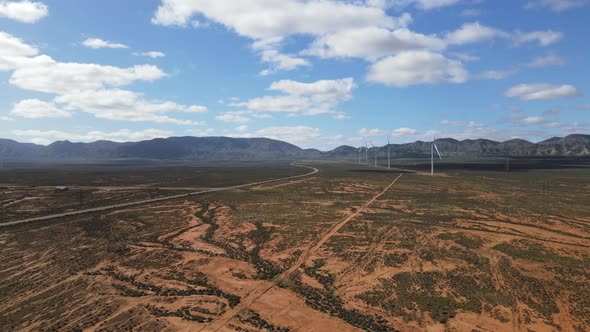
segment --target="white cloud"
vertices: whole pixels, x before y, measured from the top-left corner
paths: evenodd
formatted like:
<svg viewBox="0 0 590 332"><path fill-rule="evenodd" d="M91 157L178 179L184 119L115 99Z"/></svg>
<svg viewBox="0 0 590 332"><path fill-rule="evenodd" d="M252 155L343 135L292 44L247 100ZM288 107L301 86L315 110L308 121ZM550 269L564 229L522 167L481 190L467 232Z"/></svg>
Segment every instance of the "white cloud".
<svg viewBox="0 0 590 332"><path fill-rule="evenodd" d="M374 61L385 56L411 50L441 50L446 48L446 43L441 39L433 35L425 35L414 32L406 28L397 29L392 31L384 28L374 27L365 27L357 29L347 29L320 37L314 41L308 50L304 51L304 54L315 55L323 58L340 57L354 57L363 58L370 61Z"/></svg>
<svg viewBox="0 0 590 332"><path fill-rule="evenodd" d="M266 0L253 0L233 1L211 0L194 1L190 0L163 0L151 22L169 27L173 25L186 26L194 15L200 14L210 20L220 23L242 35L257 40L280 38L295 34L307 34L318 35L344 29L372 26L391 27L395 21L385 13L382 9L351 3L328 1L308 1L286 0L278 2L270 2Z"/></svg>
<svg viewBox="0 0 590 332"><path fill-rule="evenodd" d="M139 131L132 131L128 129L124 129L112 132L96 131L92 131L85 133L76 133L53 130L41 131L43 130L13 130L12 134L40 144L48 144L54 141L61 140L68 140L78 142L91 142L101 140L108 140L117 142L136 141L173 136L173 132L154 129L147 129Z"/></svg>
<svg viewBox="0 0 590 332"><path fill-rule="evenodd" d="M220 121L232 123L246 123L252 120L247 116L252 112L244 111L234 111L232 112L227 112L220 115L216 116L216 119Z"/></svg>
<svg viewBox="0 0 590 332"><path fill-rule="evenodd" d="M573 85L560 85L542 84L538 84L521 84L513 87L506 91L505 96L513 98L518 98L525 101L554 99L575 97L582 95Z"/></svg>
<svg viewBox="0 0 590 332"><path fill-rule="evenodd" d="M468 62L472 62L479 61L480 59L479 57L471 55L472 54L458 52L454 52L450 54L453 56L463 61Z"/></svg>
<svg viewBox="0 0 590 332"><path fill-rule="evenodd" d="M7 33L0 31L0 71L12 70L33 61L28 57L38 55L38 49L25 43L20 39L13 36Z"/></svg>
<svg viewBox="0 0 590 332"><path fill-rule="evenodd" d="M449 44L464 45L462 44L481 42L481 41L490 40L499 37L507 38L509 34L501 30L494 28L489 27L482 25L478 22L474 22L472 23L466 23L460 28L447 34L446 39Z"/></svg>
<svg viewBox="0 0 590 332"><path fill-rule="evenodd" d="M241 125L235 128L236 132L243 133L243 132L247 132L249 128L248 127L247 125Z"/></svg>
<svg viewBox="0 0 590 332"><path fill-rule="evenodd" d="M530 9L546 7L552 10L552 11L559 12L578 7L584 6L588 2L585 0L532 0L527 3L526 8Z"/></svg>
<svg viewBox="0 0 590 332"><path fill-rule="evenodd" d="M67 111L79 111L93 114L98 118L122 121L168 123L182 125L202 125L202 122L196 122L192 120L184 120L172 118L161 114L171 112L194 113L199 113L206 112L207 108L202 106L194 105L187 106L168 101L165 102L144 100L142 95L131 91L116 89L111 89L107 90L98 90L76 91L69 93L63 94L55 98L56 103L63 106Z"/></svg>
<svg viewBox="0 0 590 332"><path fill-rule="evenodd" d="M321 80L311 83L305 83L289 80L282 80L277 82L273 82L269 88L269 90L276 90L294 96L309 96L313 101L320 102L339 102L349 100L352 96L352 90L357 87L353 78L345 78L344 79L334 80Z"/></svg>
<svg viewBox="0 0 590 332"><path fill-rule="evenodd" d="M424 51L412 51L402 53L398 55L385 58L377 62L370 67L367 77L368 81L380 83L391 86L404 87L417 84L458 83L463 83L467 81L469 77L469 73L463 66L461 62L445 58L442 54Z"/></svg>
<svg viewBox="0 0 590 332"><path fill-rule="evenodd" d="M153 59L165 57L166 55L165 53L157 51L148 51L150 52L134 53L133 53L134 55L139 56L143 56L153 58Z"/></svg>
<svg viewBox="0 0 590 332"><path fill-rule="evenodd" d="M367 3L373 6L381 8L402 7L413 5L419 9L424 10L432 10L455 5L461 2L461 0L367 0Z"/></svg>
<svg viewBox="0 0 590 332"><path fill-rule="evenodd" d="M238 107L245 107L249 110L260 113L273 112L281 112L288 113L293 116L298 115L310 115L329 114L338 119L343 119L347 117L344 114L333 109L340 103L349 100L352 96L352 90L357 86L352 78L345 78L337 80L322 80L310 83L305 83L289 80L278 81L271 84L268 90L280 91L286 95L276 96L265 96L248 100L249 101L233 103L229 106Z"/></svg>
<svg viewBox="0 0 590 332"><path fill-rule="evenodd" d="M70 117L71 113L68 112L57 107L54 103L42 101L38 99L26 99L14 104L12 109L10 113L15 116L26 118L34 119L47 118L59 118Z"/></svg>
<svg viewBox="0 0 590 332"><path fill-rule="evenodd" d="M485 79L497 80L501 80L506 78L516 73L518 71L516 70L489 70L480 74L480 78Z"/></svg>
<svg viewBox="0 0 590 332"><path fill-rule="evenodd" d="M29 65L18 68L14 71L10 79L10 83L18 87L29 90L50 93L67 93L73 90L90 90L101 89L107 86L112 86L117 87L124 86L139 80L146 81L155 81L167 75L157 67L152 65L138 65L127 68L122 68L95 64L75 63L67 63L57 62L46 56L40 56L38 63L33 63Z"/></svg>
<svg viewBox="0 0 590 332"><path fill-rule="evenodd" d="M293 70L300 67L307 67L311 66L311 63L305 59L292 56L286 54L282 54L278 51L274 49L269 49L262 51L262 62L271 64L271 68L263 70L260 74L264 76L271 74L278 71L285 70Z"/></svg>
<svg viewBox="0 0 590 332"><path fill-rule="evenodd" d="M65 116L74 112L92 113L97 118L122 121L167 123L181 125L202 125L203 122L186 119L177 119L164 114L172 112L189 113L200 113L208 111L206 107L197 105L184 105L169 101L147 100L142 94L117 88L138 81L155 81L167 75L155 65L138 65L127 68L84 63L69 63L57 62L47 55L34 56L38 54L37 49L6 33L0 33L0 70L13 70L9 82L13 85L24 89L57 95L52 102L43 102L39 100L28 100L15 105L14 114L23 117L35 118Z"/></svg>
<svg viewBox="0 0 590 332"><path fill-rule="evenodd" d="M519 120L519 123L524 125L539 124L544 123L545 121L545 119L541 117L537 116L533 116L531 117L526 117Z"/></svg>
<svg viewBox="0 0 590 332"><path fill-rule="evenodd" d="M473 128L478 127L482 127L483 125L484 124L473 121L457 121L443 120L442 122L441 120L441 125L447 126L466 127L471 127Z"/></svg>
<svg viewBox="0 0 590 332"><path fill-rule="evenodd" d="M532 42L538 42L542 46L547 46L552 44L562 39L563 35L561 32L552 31L551 29L546 31L541 31L525 32L517 31L512 37L515 44L518 45L525 43Z"/></svg>
<svg viewBox="0 0 590 332"><path fill-rule="evenodd" d="M417 131L413 129L403 127L405 128L400 128L393 130L392 135L392 136L397 137L407 137L412 136L417 134Z"/></svg>
<svg viewBox="0 0 590 332"><path fill-rule="evenodd" d="M547 54L549 55L538 57L536 57L530 61L527 65L529 67L544 67L549 66L562 65L566 63L566 61L562 58L554 54Z"/></svg>
<svg viewBox="0 0 590 332"><path fill-rule="evenodd" d="M44 17L48 14L48 7L44 3L40 2L32 2L27 0L19 1L12 1L0 0L0 17L3 17L26 23L34 23Z"/></svg>
<svg viewBox="0 0 590 332"><path fill-rule="evenodd" d="M89 48L96 49L104 48L123 49L129 48L128 46L123 44L117 43L113 43L97 38L88 38L81 44Z"/></svg>
<svg viewBox="0 0 590 332"><path fill-rule="evenodd" d="M362 137L369 137L386 136L387 134L388 133L384 130L377 128L370 129L364 128L363 128L359 130L358 135Z"/></svg>

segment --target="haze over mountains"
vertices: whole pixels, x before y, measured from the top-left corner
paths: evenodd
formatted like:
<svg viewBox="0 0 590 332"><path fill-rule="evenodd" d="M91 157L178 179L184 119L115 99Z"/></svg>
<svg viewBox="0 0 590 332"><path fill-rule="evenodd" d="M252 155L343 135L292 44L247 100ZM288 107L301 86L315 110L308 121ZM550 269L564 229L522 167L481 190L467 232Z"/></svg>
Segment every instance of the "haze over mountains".
<svg viewBox="0 0 590 332"><path fill-rule="evenodd" d="M358 156L358 148L344 145L330 151L321 151L314 149L302 149L290 143L266 138L191 137L170 137L137 142L118 143L109 141L100 141L89 143L74 143L67 141L59 141L46 146L28 143L21 143L6 139L0 139L0 158L7 160L97 160L130 159L182 160L258 160L313 159L326 158L333 159L354 158ZM443 155L452 156L590 156L590 135L575 134L564 137L555 137L536 143L518 139L501 142L484 139L471 139L460 141L451 138L437 139L436 142ZM417 158L428 157L430 153L430 142L417 141L412 143L390 145L393 157ZM384 153L387 147L378 147Z"/></svg>

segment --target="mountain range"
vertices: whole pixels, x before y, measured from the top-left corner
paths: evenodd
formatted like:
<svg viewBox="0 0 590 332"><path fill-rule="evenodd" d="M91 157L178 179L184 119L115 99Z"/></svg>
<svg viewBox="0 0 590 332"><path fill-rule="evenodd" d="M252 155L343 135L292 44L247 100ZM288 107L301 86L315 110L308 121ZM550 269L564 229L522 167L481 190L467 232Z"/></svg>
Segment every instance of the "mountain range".
<svg viewBox="0 0 590 332"><path fill-rule="evenodd" d="M46 146L29 143L22 143L7 139L0 139L0 158L7 160L102 160L125 159L186 160L276 160L299 159L351 159L358 158L359 148L345 145L336 148L330 151L322 151L315 149L303 149L286 142L265 138L194 137L173 137L134 142L119 143L110 141L98 141L90 143L75 143L67 141L58 141ZM575 134L564 137L555 137L536 143L518 139L501 142L485 139L469 139L460 141L451 138L437 139L436 144L443 155L452 156L486 157L501 156L590 156L590 135ZM431 142L416 141L412 143L396 144L375 148L385 152L390 147L392 157L415 158L422 158L430 156Z"/></svg>

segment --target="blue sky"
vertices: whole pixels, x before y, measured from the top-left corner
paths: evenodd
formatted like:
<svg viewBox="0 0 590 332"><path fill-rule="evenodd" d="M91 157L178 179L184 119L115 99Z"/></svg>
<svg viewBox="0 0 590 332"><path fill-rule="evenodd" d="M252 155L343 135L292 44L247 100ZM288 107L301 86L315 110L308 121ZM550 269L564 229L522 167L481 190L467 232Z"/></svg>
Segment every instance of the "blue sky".
<svg viewBox="0 0 590 332"><path fill-rule="evenodd" d="M0 137L45 144L58 140L85 141L99 140L130 141L172 136L268 137L285 140L301 146L328 149L342 144L359 145L366 141L383 146L388 135L396 143L436 137L508 139L517 137L535 141L555 136L590 132L590 48L587 43L590 7L586 0L534 0L512 1L445 0L370 0L340 1L318 0L230 0L68 1L0 1Z"/></svg>

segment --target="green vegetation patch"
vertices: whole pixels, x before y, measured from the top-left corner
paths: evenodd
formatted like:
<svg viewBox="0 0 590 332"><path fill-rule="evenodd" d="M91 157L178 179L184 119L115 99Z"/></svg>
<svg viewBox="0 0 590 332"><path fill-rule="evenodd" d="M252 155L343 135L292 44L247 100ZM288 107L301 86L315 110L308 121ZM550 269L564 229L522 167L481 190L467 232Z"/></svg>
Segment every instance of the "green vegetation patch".
<svg viewBox="0 0 590 332"><path fill-rule="evenodd" d="M476 249L482 247L483 241L481 238L473 236L468 236L460 231L456 233L442 233L436 236L440 239L452 241L464 247L471 249Z"/></svg>

